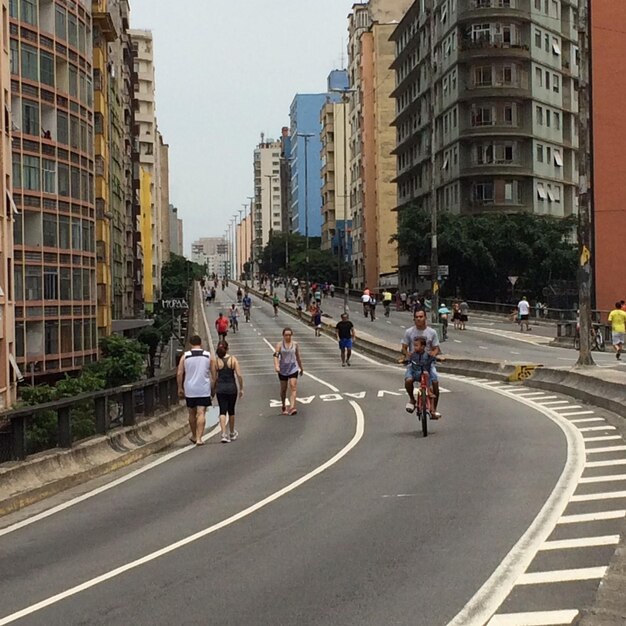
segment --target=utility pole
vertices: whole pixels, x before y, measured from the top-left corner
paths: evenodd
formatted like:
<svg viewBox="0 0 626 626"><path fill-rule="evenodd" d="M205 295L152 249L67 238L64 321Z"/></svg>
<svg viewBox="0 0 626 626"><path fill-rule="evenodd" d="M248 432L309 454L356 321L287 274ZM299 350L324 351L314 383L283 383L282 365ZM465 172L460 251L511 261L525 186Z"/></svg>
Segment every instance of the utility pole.
<svg viewBox="0 0 626 626"><path fill-rule="evenodd" d="M438 255L438 218L436 176L436 134L434 88L436 67L435 58L435 12L434 1L430 3L429 25L430 49L430 82L429 113L431 125L430 166L430 199L431 221L431 318L432 324L438 324L439 295L438 268L439 264Z"/></svg>
<svg viewBox="0 0 626 626"><path fill-rule="evenodd" d="M589 30L590 19L589 10L589 0L578 0L579 83L578 96L579 104L578 119L579 141L578 159L579 163L578 216L579 266L578 270L580 347L578 360L576 365L581 367L594 365L591 350L592 313L591 308L592 271L591 263L592 251L592 174L590 150L591 146L589 120L591 114L590 103L590 63Z"/></svg>
<svg viewBox="0 0 626 626"><path fill-rule="evenodd" d="M252 197L247 197L250 202L250 234L251 238L250 245L250 268L251 282L253 289L254 287L255 261L255 247L256 243L255 230L255 220L254 216L255 204L255 196L250 196Z"/></svg>
<svg viewBox="0 0 626 626"><path fill-rule="evenodd" d="M273 232L272 226L271 228L273 217L273 191L272 186L277 177L272 174L265 174L264 176L268 179L269 189L269 219L270 223L269 234L269 241L270 263L270 294L274 295L273 294L273 290L274 280L272 269L273 263L273 250L272 246Z"/></svg>
<svg viewBox="0 0 626 626"><path fill-rule="evenodd" d="M247 227L248 223L247 208L247 204L241 204L244 208L239 210L240 216L240 222L242 229L241 235L243 248L241 258L242 268L242 272L245 282L246 287L248 279L247 274L245 270L245 265L248 261L248 252L249 252L247 244ZM245 220L241 216L245 214L246 215Z"/></svg>

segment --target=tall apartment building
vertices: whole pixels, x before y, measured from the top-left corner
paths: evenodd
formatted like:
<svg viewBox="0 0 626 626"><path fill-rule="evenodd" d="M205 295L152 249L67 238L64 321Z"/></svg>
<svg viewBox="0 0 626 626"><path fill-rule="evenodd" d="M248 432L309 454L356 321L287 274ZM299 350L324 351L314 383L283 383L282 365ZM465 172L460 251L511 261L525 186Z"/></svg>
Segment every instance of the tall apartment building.
<svg viewBox="0 0 626 626"><path fill-rule="evenodd" d="M15 358L15 306L13 284L13 226L16 210L12 195L11 140L11 119L5 114L3 123L0 129L1 154L0 159L0 183L4 209L0 214L0 409L10 408L15 399L16 385L17 379L20 375ZM4 37L0 55L0 106L2 111L9 111L11 102L10 55L9 41ZM9 31L9 13L7 0L2 0L2 33L6 35Z"/></svg>
<svg viewBox="0 0 626 626"><path fill-rule="evenodd" d="M435 3L417 0L393 33L396 53L396 139L398 198L398 210L422 207L468 214L491 212L529 212L541 215L566 216L576 211L577 158L577 41L575 0L447 0Z"/></svg>
<svg viewBox="0 0 626 626"><path fill-rule="evenodd" d="M282 204L281 195L280 162L282 145L280 141L275 141L262 136L261 141L255 149L253 166L254 170L253 238L254 256L256 262L260 259L263 249L268 242L271 234L282 231L281 208Z"/></svg>
<svg viewBox="0 0 626 626"><path fill-rule="evenodd" d="M95 240L96 218L94 190L94 123L91 0L69 0L63 3L23 1L10 3L11 103L13 182L13 198L19 211L14 226L15 352L20 367L35 377L54 375L78 369L97 358L96 301L96 251Z"/></svg>
<svg viewBox="0 0 626 626"><path fill-rule="evenodd" d="M321 137L322 187L322 234L321 249L330 251L341 258L349 257L351 248L350 242L351 218L349 214L348 192L349 178L349 164L350 160L348 140L348 101L338 103L329 101L323 106L321 113L322 133ZM348 244L346 248L346 233L348 237Z"/></svg>
<svg viewBox="0 0 626 626"><path fill-rule="evenodd" d="M108 80L109 84L110 130L110 190L111 212L113 217L112 238L113 329L125 326L123 321L137 317L143 309L143 301L141 273L142 253L139 238L139 206L134 187L133 162L134 129L135 125L133 104L135 77L132 44L129 32L129 19L130 9L128 0L114 0L110 12L118 36L109 46Z"/></svg>
<svg viewBox="0 0 626 626"><path fill-rule="evenodd" d="M169 250L170 254L174 254L179 256L183 256L183 220L178 217L178 208L171 204L169 206Z"/></svg>
<svg viewBox="0 0 626 626"><path fill-rule="evenodd" d="M395 159L392 154L395 143L395 134L391 125L395 115L395 103L391 96L395 84L389 68L395 57L395 47L390 38L397 24L411 4L410 0L370 0L368 4L354 5L349 21L349 56L351 84L355 91L352 97L351 123L353 158L351 173L352 178L353 248L352 258L353 274L353 286L357 288L369 287L376 290L381 286L381 276L395 272L397 267L397 248L390 240L397 230L397 217L394 211L397 203L397 190L395 180Z"/></svg>
<svg viewBox="0 0 626 626"><path fill-rule="evenodd" d="M289 127L283 127L281 133L280 175L281 197L281 230L287 233L291 231L291 180L292 176L290 159L291 153L291 139Z"/></svg>
<svg viewBox="0 0 626 626"><path fill-rule="evenodd" d="M140 226L143 255L143 272L145 307L146 312L152 312L155 302L160 298L161 237L160 194L157 180L160 174L158 170L156 153L159 148L157 134L157 124L155 110L155 74L153 44L153 37L151 31L131 29L130 33L134 57L134 69L137 74L135 89L135 121L137 128L137 159L135 174L139 187L140 209Z"/></svg>
<svg viewBox="0 0 626 626"><path fill-rule="evenodd" d="M110 100L110 71L109 44L117 39L118 33L112 16L117 4L109 0L92 0L93 42L93 53L95 152L95 176L97 291L97 324L99 337L111 335L113 314L113 284L114 262L117 270L121 269L121 250L118 258L113 258L113 231L121 223L121 202L114 200L111 191L111 176L115 168L112 158L112 104Z"/></svg>
<svg viewBox="0 0 626 626"><path fill-rule="evenodd" d="M236 227L236 240L235 244L236 252L236 274L239 278L244 272L244 265L250 261L250 250L252 239L252 219L251 215L246 215Z"/></svg>
<svg viewBox="0 0 626 626"><path fill-rule="evenodd" d="M157 131L158 178L158 213L160 220L160 233L159 246L161 250L161 263L164 264L169 260L170 254L170 218L169 214L170 200L169 169L169 145L165 143L161 133Z"/></svg>

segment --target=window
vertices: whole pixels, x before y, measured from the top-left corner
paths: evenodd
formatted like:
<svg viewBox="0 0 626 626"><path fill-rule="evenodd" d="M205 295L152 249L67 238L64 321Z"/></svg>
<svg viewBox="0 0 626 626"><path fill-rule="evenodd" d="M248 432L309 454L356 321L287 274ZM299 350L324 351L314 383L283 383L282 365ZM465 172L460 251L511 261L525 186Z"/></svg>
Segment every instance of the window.
<svg viewBox="0 0 626 626"><path fill-rule="evenodd" d="M40 158L24 155L23 160L23 188L29 190L40 191Z"/></svg>
<svg viewBox="0 0 626 626"><path fill-rule="evenodd" d="M539 48L541 48L542 44L542 35L541 31L536 29L535 32L535 46Z"/></svg>
<svg viewBox="0 0 626 626"><path fill-rule="evenodd" d="M73 324L74 345L73 343L75 353L76 352L82 352L83 348L83 326L81 322L76 322L76 320Z"/></svg>
<svg viewBox="0 0 626 626"><path fill-rule="evenodd" d="M22 188L22 166L21 155L13 152L12 157L12 169L13 179L12 183L14 188Z"/></svg>
<svg viewBox="0 0 626 626"><path fill-rule="evenodd" d="M35 102L24 100L22 108L22 131L26 134L39 136L39 104Z"/></svg>
<svg viewBox="0 0 626 626"><path fill-rule="evenodd" d="M21 74L23 78L34 81L39 81L38 62L38 54L36 49L28 45L22 44L21 47Z"/></svg>
<svg viewBox="0 0 626 626"><path fill-rule="evenodd" d="M55 355L59 353L59 321L45 321L45 351L46 355ZM50 299L56 299L55 297Z"/></svg>
<svg viewBox="0 0 626 626"><path fill-rule="evenodd" d="M70 268L62 267L60 270L60 299L64 301L68 301L72 299L71 292L71 272Z"/></svg>
<svg viewBox="0 0 626 626"><path fill-rule="evenodd" d="M69 138L68 115L60 111L57 114L57 138L58 142L63 144L68 145Z"/></svg>
<svg viewBox="0 0 626 626"><path fill-rule="evenodd" d="M504 123L509 126L515 125L514 114L514 107L517 105L505 105L504 110Z"/></svg>
<svg viewBox="0 0 626 626"><path fill-rule="evenodd" d="M72 235L72 250L82 250L82 237L81 224L80 220L76 219L72 219L71 225ZM81 288L78 293L83 290ZM75 289L75 294L77 293Z"/></svg>
<svg viewBox="0 0 626 626"><path fill-rule="evenodd" d="M26 300L42 300L42 268L35 266L26 266L25 271L25 292Z"/></svg>
<svg viewBox="0 0 626 626"><path fill-rule="evenodd" d="M69 93L71 97L78 98L78 71L76 67L70 64L69 71Z"/></svg>
<svg viewBox="0 0 626 626"><path fill-rule="evenodd" d="M58 220L59 224L59 248L66 250L71 250L70 233L70 218L66 216L59 216Z"/></svg>
<svg viewBox="0 0 626 626"><path fill-rule="evenodd" d="M56 216L50 214L44 213L43 216L43 245L49 247L57 247L57 221Z"/></svg>
<svg viewBox="0 0 626 626"><path fill-rule="evenodd" d="M495 120L494 121L493 107L474 107L471 113L471 122L472 126L476 127L493 125Z"/></svg>
<svg viewBox="0 0 626 626"><path fill-rule="evenodd" d="M46 267L44 270L44 300L58 300L59 295L58 284L58 270L55 268Z"/></svg>
<svg viewBox="0 0 626 626"><path fill-rule="evenodd" d="M479 204L489 204L493 203L494 193L494 188L493 183L489 182L485 182L481 183L475 183L472 190L472 197L473 201Z"/></svg>
<svg viewBox="0 0 626 626"><path fill-rule="evenodd" d="M76 18L73 14L68 14L68 37L67 39L70 45L77 47L77 23Z"/></svg>
<svg viewBox="0 0 626 626"><path fill-rule="evenodd" d="M505 182L504 189L504 193L505 203L512 203L513 199L513 188L514 182Z"/></svg>
<svg viewBox="0 0 626 626"><path fill-rule="evenodd" d="M561 54L560 46L557 38L553 36L552 46L553 54L557 56Z"/></svg>
<svg viewBox="0 0 626 626"><path fill-rule="evenodd" d="M554 160L555 164L559 167L563 167L563 162L562 157L560 151L555 149L554 152Z"/></svg>
<svg viewBox="0 0 626 626"><path fill-rule="evenodd" d="M509 85L513 83L513 77L512 79L513 71L513 66L504 66L499 68L497 74L497 80L498 84Z"/></svg>
<svg viewBox="0 0 626 626"><path fill-rule="evenodd" d="M561 199L561 190L560 186L554 186L553 190L554 198L554 202L556 203L560 203Z"/></svg>
<svg viewBox="0 0 626 626"><path fill-rule="evenodd" d="M560 115L558 112L554 112L553 115L554 127L556 130L560 130L561 126L560 121Z"/></svg>
<svg viewBox="0 0 626 626"><path fill-rule="evenodd" d="M9 0L9 16L17 19L19 17L18 10L18 0Z"/></svg>
<svg viewBox="0 0 626 626"><path fill-rule="evenodd" d="M81 199L80 186L80 172L79 168L72 167L70 171L71 194L70 194L73 199L79 200ZM75 249L79 249L79 247L73 241L73 246Z"/></svg>
<svg viewBox="0 0 626 626"><path fill-rule="evenodd" d="M551 111L548 109L546 109L546 125L547 127L551 127Z"/></svg>
<svg viewBox="0 0 626 626"><path fill-rule="evenodd" d="M550 72L546 70L545 73L545 85L546 89L550 89Z"/></svg>
<svg viewBox="0 0 626 626"><path fill-rule="evenodd" d="M55 31L57 38L64 40L68 39L67 38L67 31L66 10L56 5L55 20Z"/></svg>
<svg viewBox="0 0 626 626"><path fill-rule="evenodd" d="M544 43L545 51L548 52L549 52L550 48L550 36L547 32L544 36Z"/></svg>
<svg viewBox="0 0 626 626"><path fill-rule="evenodd" d="M541 0L534 0L534 5L535 9L539 10L540 12L541 8Z"/></svg>
<svg viewBox="0 0 626 626"><path fill-rule="evenodd" d="M543 86L543 73L540 67L535 69L536 81L537 85L541 87Z"/></svg>
<svg viewBox="0 0 626 626"><path fill-rule="evenodd" d="M48 159L43 159L42 164L43 191L46 193L56 194L56 162Z"/></svg>
<svg viewBox="0 0 626 626"><path fill-rule="evenodd" d="M543 125L543 108L540 106L536 106L536 120L538 125Z"/></svg>
<svg viewBox="0 0 626 626"><path fill-rule="evenodd" d="M492 70L491 66L480 66L475 68L474 73L474 82L475 86L490 86L492 83Z"/></svg>
<svg viewBox="0 0 626 626"><path fill-rule="evenodd" d="M559 75L557 74L553 74L553 92L558 93L559 93L560 89L560 82Z"/></svg>
<svg viewBox="0 0 626 626"><path fill-rule="evenodd" d="M52 55L44 51L40 51L40 80L41 82L50 86L55 86L54 73L55 63L54 59Z"/></svg>
<svg viewBox="0 0 626 626"><path fill-rule="evenodd" d="M550 164L551 162L551 156L552 150L550 146L546 147L546 164Z"/></svg>
<svg viewBox="0 0 626 626"><path fill-rule="evenodd" d="M69 168L66 164L58 163L58 195L63 196L70 197L69 174Z"/></svg>
<svg viewBox="0 0 626 626"><path fill-rule="evenodd" d="M548 199L550 202L554 202L555 198L555 197L552 190L552 187L549 183L547 186L547 193Z"/></svg>
<svg viewBox="0 0 626 626"><path fill-rule="evenodd" d="M11 39L10 42L10 70L11 74L18 75L19 73L19 49L17 40Z"/></svg>
<svg viewBox="0 0 626 626"><path fill-rule="evenodd" d="M73 149L78 149L80 145L80 129L79 120L75 116L71 116L70 121L70 144Z"/></svg>
<svg viewBox="0 0 626 626"><path fill-rule="evenodd" d="M21 0L21 7L20 18L21 20L30 24L37 25L37 4L36 0Z"/></svg>
<svg viewBox="0 0 626 626"><path fill-rule="evenodd" d="M544 149L542 144L537 144L536 149L536 158L537 162L542 163L543 163L544 159Z"/></svg>
<svg viewBox="0 0 626 626"><path fill-rule="evenodd" d="M544 200L548 197L545 191L543 183L537 183L537 191L538 197L540 200Z"/></svg>

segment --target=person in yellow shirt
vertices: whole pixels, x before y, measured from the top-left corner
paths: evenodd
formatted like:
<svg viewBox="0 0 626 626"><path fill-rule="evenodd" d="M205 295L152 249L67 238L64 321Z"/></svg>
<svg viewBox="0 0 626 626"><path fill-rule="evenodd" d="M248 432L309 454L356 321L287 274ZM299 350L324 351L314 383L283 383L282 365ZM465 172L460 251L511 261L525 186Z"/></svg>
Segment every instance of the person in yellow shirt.
<svg viewBox="0 0 626 626"><path fill-rule="evenodd" d="M608 320L612 328L612 341L613 347L616 353L616 359L620 360L626 333L626 311L622 310L622 302L617 302L614 310L609 313Z"/></svg>

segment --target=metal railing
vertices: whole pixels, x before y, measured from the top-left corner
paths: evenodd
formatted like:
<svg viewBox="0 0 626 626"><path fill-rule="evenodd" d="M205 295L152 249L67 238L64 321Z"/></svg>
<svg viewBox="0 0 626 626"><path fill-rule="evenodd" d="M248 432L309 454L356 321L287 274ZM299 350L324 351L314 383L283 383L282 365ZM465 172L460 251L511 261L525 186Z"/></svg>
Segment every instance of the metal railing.
<svg viewBox="0 0 626 626"><path fill-rule="evenodd" d="M35 451L29 448L28 435L29 427L33 425L37 415L56 416L56 431L53 444L43 449L70 448L78 441L73 433L74 411L80 407L86 410L91 429L95 435L104 435L113 428L120 426L132 426L145 419L153 416L160 410L165 411L178 404L177 385L175 371L164 375L124 386L93 392L42 404L17 408L0 414L0 462L23 460Z"/></svg>

